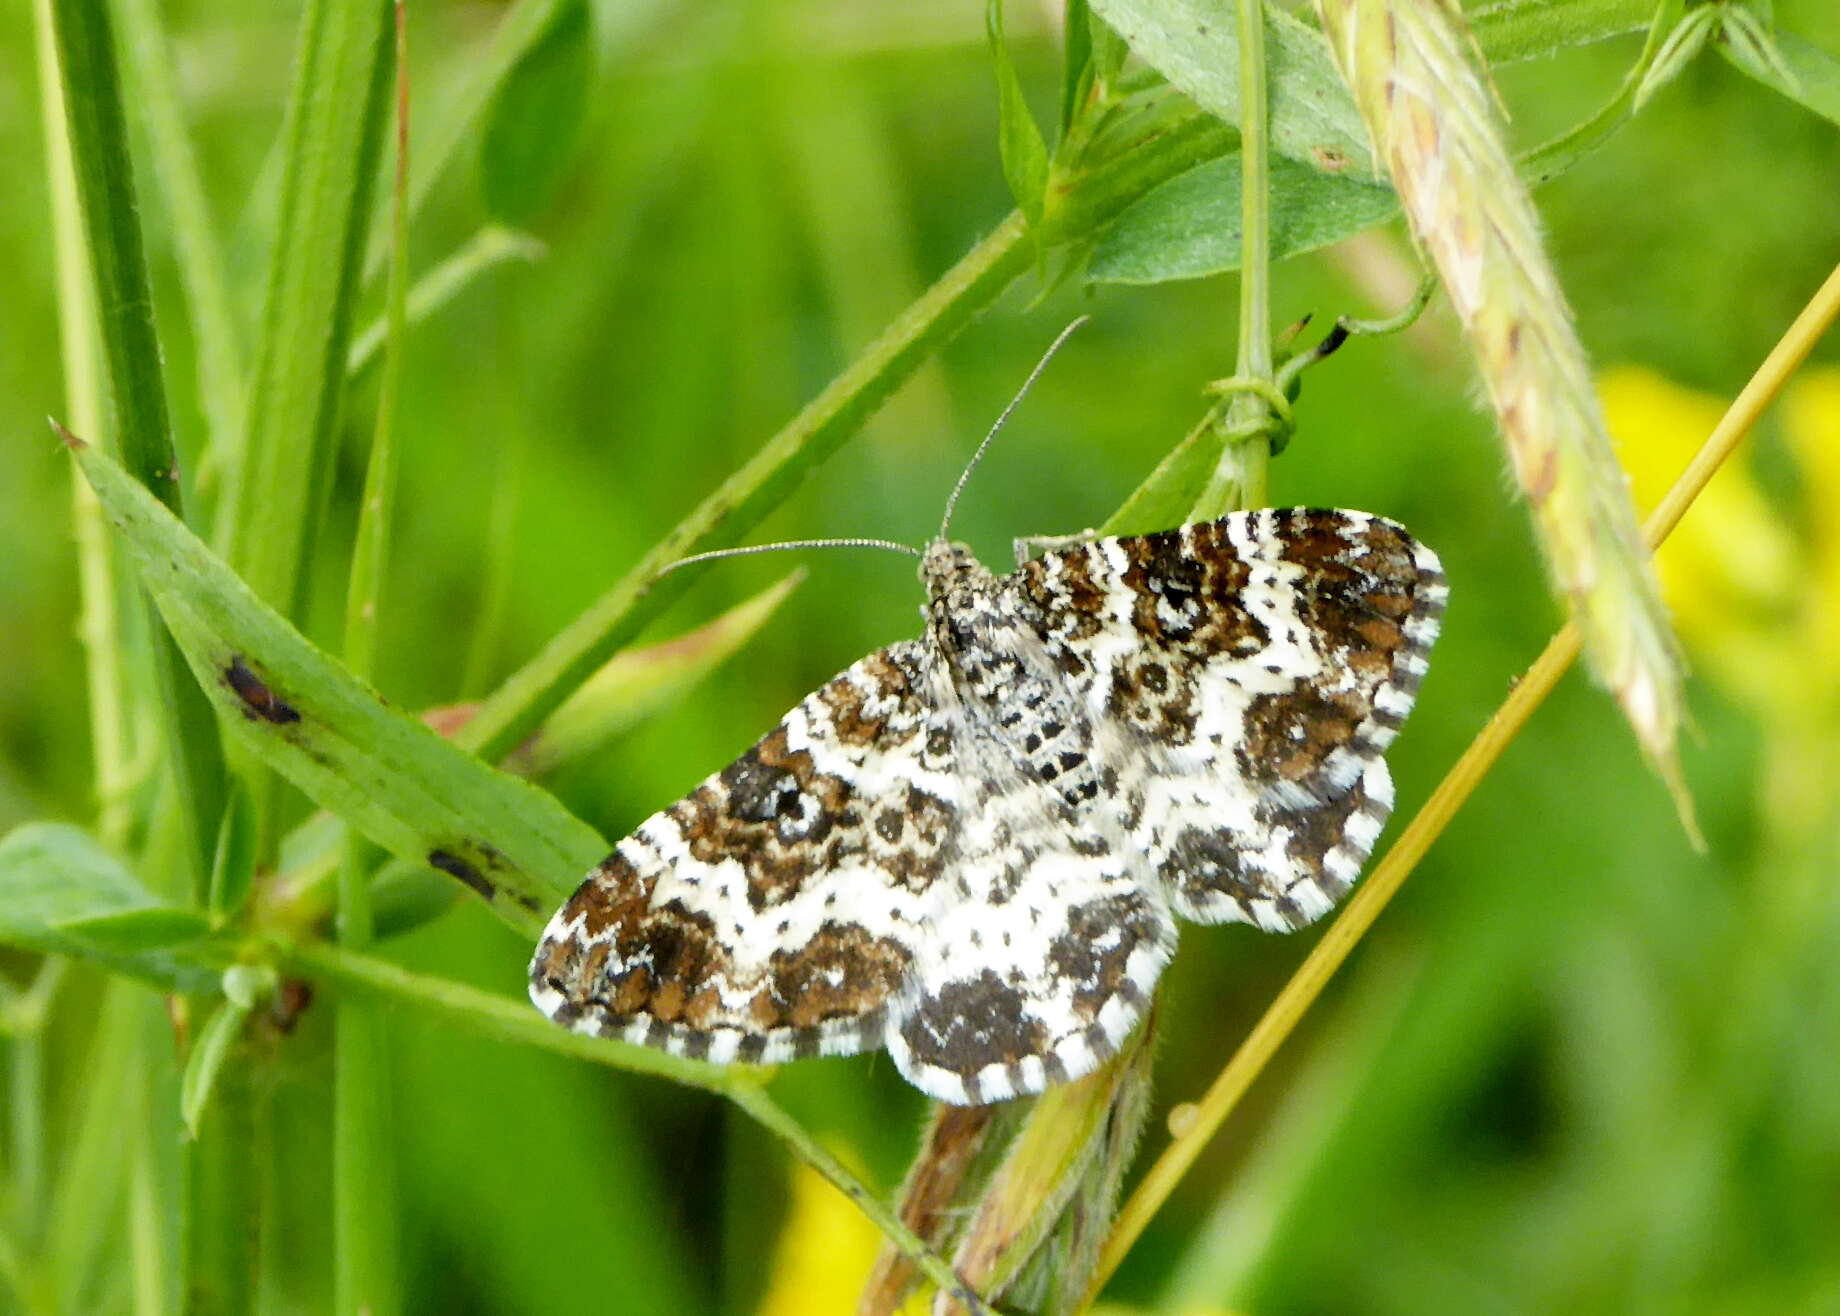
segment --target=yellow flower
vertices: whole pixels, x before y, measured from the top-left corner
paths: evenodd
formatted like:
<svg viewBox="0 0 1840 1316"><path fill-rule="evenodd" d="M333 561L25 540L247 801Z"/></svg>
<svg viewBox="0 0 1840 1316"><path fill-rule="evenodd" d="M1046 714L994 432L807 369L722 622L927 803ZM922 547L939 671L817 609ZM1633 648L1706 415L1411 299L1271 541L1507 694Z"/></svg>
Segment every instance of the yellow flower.
<svg viewBox="0 0 1840 1316"><path fill-rule="evenodd" d="M1785 684L1798 685L1794 630L1807 562L1799 544L1742 465L1728 464L1712 480L1657 555L1659 574L1681 638L1708 675L1760 709L1770 709L1781 699ZM1647 368L1628 366L1607 370L1599 378L1599 394L1638 505L1645 513L1659 501L1718 422L1725 406L1721 400L1674 384Z"/></svg>
<svg viewBox="0 0 1840 1316"><path fill-rule="evenodd" d="M799 1163L793 1171L790 1207L772 1265L769 1284L759 1311L761 1316L810 1316L814 1313L854 1312L860 1291L872 1268L882 1242L878 1229L842 1193L808 1166Z"/></svg>

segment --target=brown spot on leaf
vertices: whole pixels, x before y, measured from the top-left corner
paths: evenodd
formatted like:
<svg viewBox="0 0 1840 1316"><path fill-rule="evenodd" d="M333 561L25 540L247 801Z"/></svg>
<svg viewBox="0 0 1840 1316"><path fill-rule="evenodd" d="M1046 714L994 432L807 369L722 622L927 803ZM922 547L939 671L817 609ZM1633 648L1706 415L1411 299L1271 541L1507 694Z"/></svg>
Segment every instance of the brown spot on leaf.
<svg viewBox="0 0 1840 1316"><path fill-rule="evenodd" d="M260 719L278 725L297 723L301 720L299 712L284 700L238 656L233 656L223 673L226 684L237 695L243 706L245 715L252 720Z"/></svg>
<svg viewBox="0 0 1840 1316"><path fill-rule="evenodd" d="M451 852L443 849L433 849L426 858L429 865L462 882L488 901L494 900L498 894L498 888L466 860Z"/></svg>

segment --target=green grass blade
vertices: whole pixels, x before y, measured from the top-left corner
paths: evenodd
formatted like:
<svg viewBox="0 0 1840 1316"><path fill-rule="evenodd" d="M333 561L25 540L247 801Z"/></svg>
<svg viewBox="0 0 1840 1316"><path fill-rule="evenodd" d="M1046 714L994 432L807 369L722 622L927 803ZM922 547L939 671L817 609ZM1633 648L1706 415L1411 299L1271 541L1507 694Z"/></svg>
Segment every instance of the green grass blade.
<svg viewBox="0 0 1840 1316"><path fill-rule="evenodd" d="M235 452L243 412L241 340L223 252L185 120L173 55L155 0L114 0L113 10L121 31L124 74L146 135L155 189L164 203L197 356L199 399L207 422L208 442L196 462L196 484L205 485L226 452Z"/></svg>
<svg viewBox="0 0 1840 1316"><path fill-rule="evenodd" d="M388 59L388 7L379 0L309 0L303 19L284 137L280 223L271 258L240 464L226 470L226 498L219 542L255 593L291 616L300 604L306 563L333 465L330 449L343 387L351 320L384 122Z"/></svg>
<svg viewBox="0 0 1840 1316"><path fill-rule="evenodd" d="M531 1008L528 1002L489 992L451 980L413 972L392 963L323 943L285 948L282 952L291 969L389 1000L414 1004L487 1036L636 1073L651 1075L718 1092L725 1091L732 1073L723 1067L678 1057L661 1050L607 1038L589 1036L560 1028Z"/></svg>
<svg viewBox="0 0 1840 1316"><path fill-rule="evenodd" d="M389 1150L384 1020L371 1001L341 1001L335 1018L332 1153L333 1310L341 1316L376 1316L395 1309L390 1274L395 1209ZM387 331L374 427L351 563L346 605L345 658L355 676L368 680L373 670L382 612L381 598L389 557L398 463L396 422L407 321L407 217L405 192L409 157L409 80L403 0L394 0L395 161L390 222L391 249L386 310ZM347 827L340 868L337 940L343 948L361 952L373 938L371 877L376 860L364 838Z"/></svg>
<svg viewBox="0 0 1840 1316"><path fill-rule="evenodd" d="M117 442L122 464L177 515L183 511L141 231L111 26L106 7L81 0L53 0L52 10L65 91L64 103L97 301L104 358L118 423Z"/></svg>
<svg viewBox="0 0 1840 1316"><path fill-rule="evenodd" d="M103 355L117 419L116 440L124 465L175 517L181 513L180 487L142 239L113 36L106 7L83 0L54 0L51 9L61 68L72 161L85 229ZM182 806L182 859L194 898L202 899L209 848L223 777L220 747L198 691L185 677L171 640L162 634L152 646L155 691Z"/></svg>
<svg viewBox="0 0 1840 1316"><path fill-rule="evenodd" d="M73 480L72 522L81 602L77 630L84 652L93 778L98 805L98 832L108 845L124 843L133 822L129 796L133 778L133 730L122 632L123 600L114 550L94 496L82 480ZM93 288L88 268L49 0L35 0L36 52L40 87L58 307L60 359L69 420L80 432L109 436Z"/></svg>
<svg viewBox="0 0 1840 1316"><path fill-rule="evenodd" d="M508 766L519 773L540 778L566 764L583 760L604 747L607 742L674 703L752 640L805 575L802 568L694 630L644 647L620 651L587 680L508 761Z"/></svg>
<svg viewBox="0 0 1840 1316"><path fill-rule="evenodd" d="M313 646L102 452L79 446L74 453L224 722L252 753L387 850L438 867L486 896L496 914L529 934L607 849L600 837L539 788L496 770L452 745L415 718L392 708L334 659Z"/></svg>

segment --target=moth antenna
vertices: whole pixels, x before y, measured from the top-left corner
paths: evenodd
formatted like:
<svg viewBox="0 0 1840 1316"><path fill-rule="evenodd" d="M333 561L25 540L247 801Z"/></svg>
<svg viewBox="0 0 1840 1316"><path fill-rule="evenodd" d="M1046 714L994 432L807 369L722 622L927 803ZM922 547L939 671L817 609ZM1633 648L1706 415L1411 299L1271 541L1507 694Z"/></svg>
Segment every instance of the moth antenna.
<svg viewBox="0 0 1840 1316"><path fill-rule="evenodd" d="M896 552L916 558L924 556L922 552L910 545L876 538L858 537L854 538L832 538L789 541L708 551L679 559L660 571L656 579L688 565L715 560L782 551L818 548L850 547L873 548Z"/></svg>
<svg viewBox="0 0 1840 1316"><path fill-rule="evenodd" d="M970 476L1003 426L1068 338L1089 320L1089 316L1081 315L1068 324L1052 342L1011 400L998 417L963 470L948 499L939 537L945 539L958 500Z"/></svg>

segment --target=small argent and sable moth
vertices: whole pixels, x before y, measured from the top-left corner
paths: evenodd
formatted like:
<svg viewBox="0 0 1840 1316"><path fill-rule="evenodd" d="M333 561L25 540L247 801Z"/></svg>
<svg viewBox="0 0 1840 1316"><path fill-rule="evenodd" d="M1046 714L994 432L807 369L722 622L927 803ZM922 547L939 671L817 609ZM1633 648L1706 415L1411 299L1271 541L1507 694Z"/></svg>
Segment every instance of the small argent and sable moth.
<svg viewBox="0 0 1840 1316"><path fill-rule="evenodd" d="M1235 513L1217 521L1050 552L999 578L942 535L923 554L925 635L872 653L806 698L754 747L624 839L550 922L531 964L531 999L559 1024L716 1062L773 1062L886 1047L904 1076L935 1099L967 1105L1006 1099L1087 1074L1115 1051L1141 1019L1176 939L1176 918L1292 930L1321 917L1356 880L1394 803L1384 752L1412 706L1448 593L1436 555L1392 522L1356 511L1285 509Z"/></svg>

